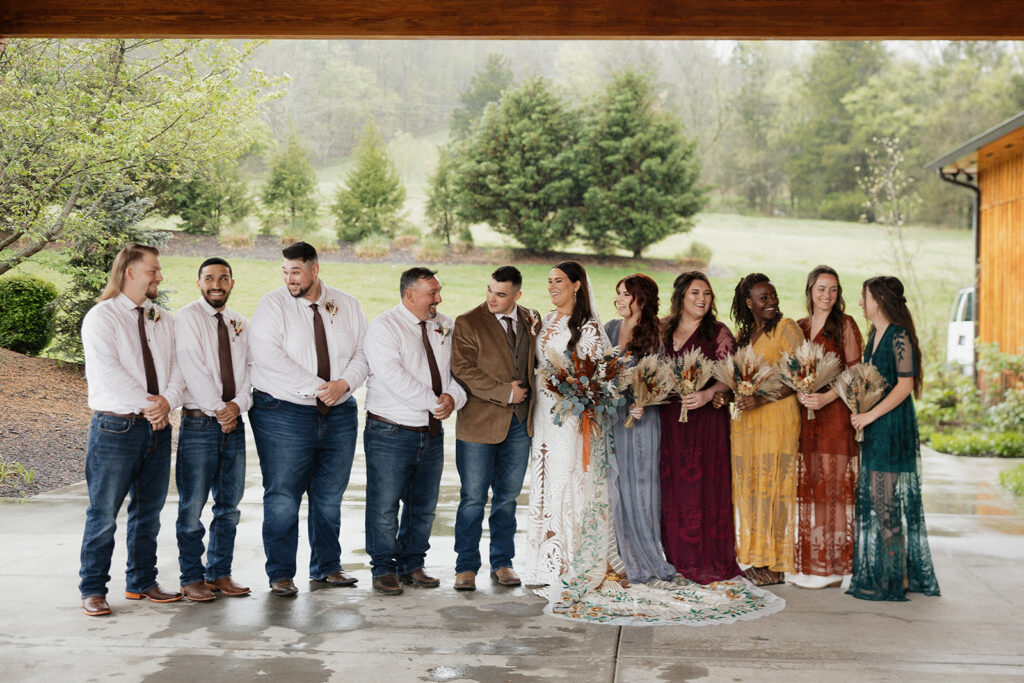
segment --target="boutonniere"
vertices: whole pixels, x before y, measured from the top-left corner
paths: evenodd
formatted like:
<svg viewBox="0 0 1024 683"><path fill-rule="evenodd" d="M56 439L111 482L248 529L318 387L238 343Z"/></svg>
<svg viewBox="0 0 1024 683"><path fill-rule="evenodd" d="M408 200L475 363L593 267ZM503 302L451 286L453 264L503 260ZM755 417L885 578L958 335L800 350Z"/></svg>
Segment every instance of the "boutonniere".
<svg viewBox="0 0 1024 683"><path fill-rule="evenodd" d="M241 319L232 319L229 321L233 329L235 338L237 338L242 333L243 329L243 324Z"/></svg>
<svg viewBox="0 0 1024 683"><path fill-rule="evenodd" d="M334 299L328 299L325 305L326 310L330 316L330 321L333 325L333 320L335 316L338 312L338 305Z"/></svg>
<svg viewBox="0 0 1024 683"><path fill-rule="evenodd" d="M444 345L444 340L450 335L451 331L451 327L444 323L438 322L435 327L435 332L441 335L441 345Z"/></svg>
<svg viewBox="0 0 1024 683"><path fill-rule="evenodd" d="M534 316L532 311L528 309L524 309L524 315L526 319L528 325L535 335L538 330L540 325L540 321Z"/></svg>
<svg viewBox="0 0 1024 683"><path fill-rule="evenodd" d="M147 315L148 319L154 323L158 322L161 316L159 311L154 305L148 308Z"/></svg>

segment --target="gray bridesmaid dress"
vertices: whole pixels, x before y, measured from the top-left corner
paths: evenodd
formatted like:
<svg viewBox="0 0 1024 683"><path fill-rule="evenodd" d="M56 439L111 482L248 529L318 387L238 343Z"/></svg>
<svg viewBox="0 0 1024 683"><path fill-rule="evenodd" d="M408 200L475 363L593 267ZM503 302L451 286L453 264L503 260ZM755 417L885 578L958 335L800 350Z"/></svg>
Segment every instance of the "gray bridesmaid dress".
<svg viewBox="0 0 1024 683"><path fill-rule="evenodd" d="M659 466L660 420L657 406L646 407L642 418L629 429L624 426L629 406L628 402L618 408L613 424L614 457L610 458L610 470L608 480L615 531L620 555L624 563L629 581L636 583L646 583L652 580L671 580L676 574L676 570L665 558L661 541L660 471ZM616 319L607 323L605 328L612 344L617 346L622 320Z"/></svg>

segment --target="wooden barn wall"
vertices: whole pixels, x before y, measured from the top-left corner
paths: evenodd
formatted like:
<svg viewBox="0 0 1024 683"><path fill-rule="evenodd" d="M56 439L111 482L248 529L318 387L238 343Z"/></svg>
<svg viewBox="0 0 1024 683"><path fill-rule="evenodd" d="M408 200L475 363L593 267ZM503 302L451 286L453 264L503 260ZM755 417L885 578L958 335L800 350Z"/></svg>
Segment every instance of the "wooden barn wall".
<svg viewBox="0 0 1024 683"><path fill-rule="evenodd" d="M980 238L981 288L978 337L982 343L998 342L1003 352L1024 352L1024 152L1004 159L994 165L979 170L979 182L981 189L981 231Z"/></svg>

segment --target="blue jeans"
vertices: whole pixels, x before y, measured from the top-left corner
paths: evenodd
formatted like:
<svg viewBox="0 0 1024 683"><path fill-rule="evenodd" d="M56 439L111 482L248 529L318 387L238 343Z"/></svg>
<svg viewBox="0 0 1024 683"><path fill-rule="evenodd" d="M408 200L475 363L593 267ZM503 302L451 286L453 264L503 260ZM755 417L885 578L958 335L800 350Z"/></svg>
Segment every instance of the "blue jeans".
<svg viewBox="0 0 1024 683"><path fill-rule="evenodd" d="M157 584L156 553L160 521L159 516L166 499L170 475L171 427L154 432L148 420L108 416L94 413L90 426L87 449L86 472L89 501L81 550L80 591L82 598L106 595L118 513L126 496L131 495L128 511L126 546L127 550L126 591L138 593L146 592Z"/></svg>
<svg viewBox="0 0 1024 683"><path fill-rule="evenodd" d="M467 571L478 572L481 565L480 546L482 522L489 491L493 491L489 518L490 546L489 564L492 571L505 567L511 567L515 551L514 545L516 500L521 491L531 448L531 441L525 425L513 416L506 439L498 444L482 444L456 440L456 462L461 481L460 501L455 524L456 573Z"/></svg>
<svg viewBox="0 0 1024 683"><path fill-rule="evenodd" d="M364 446L367 472L365 529L366 551L370 555L373 577L396 573L407 574L423 567L435 514L443 465L443 433L433 437L427 432L418 433L376 420L367 419L364 428ZM399 523L399 501L402 505L401 519Z"/></svg>
<svg viewBox="0 0 1024 683"><path fill-rule="evenodd" d="M254 390L250 418L263 475L264 497L263 541L266 558L266 570L270 583L295 577L299 509L304 492L308 497L308 533L311 552L309 574L312 579L321 579L341 569L340 523L342 498L348 484L356 444L357 424L357 406L354 397L331 408L327 415L320 416L315 406L306 406L280 400L259 390Z"/></svg>
<svg viewBox="0 0 1024 683"><path fill-rule="evenodd" d="M216 418L183 416L180 428L175 473L179 499L176 533L179 552L180 582L182 586L206 579L212 581L231 575L236 529L240 515L238 508L245 486L245 426L240 416L236 427L230 434L223 433ZM200 516L211 492L214 500L206 568L202 564L204 528Z"/></svg>

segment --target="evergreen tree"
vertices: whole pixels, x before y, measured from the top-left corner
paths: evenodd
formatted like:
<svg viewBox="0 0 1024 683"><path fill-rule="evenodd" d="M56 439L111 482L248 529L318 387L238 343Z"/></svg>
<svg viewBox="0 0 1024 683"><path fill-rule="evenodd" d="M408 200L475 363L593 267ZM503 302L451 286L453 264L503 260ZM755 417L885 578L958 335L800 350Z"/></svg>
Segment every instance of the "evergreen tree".
<svg viewBox="0 0 1024 683"><path fill-rule="evenodd" d="M585 119L578 152L586 183L580 215L584 239L602 254L617 246L630 251L638 259L644 248L672 234L689 230L692 226L691 217L703 206L705 189L699 186L700 164L696 154L696 143L683 135L681 124L675 116L659 107L651 75L628 69L615 74Z"/></svg>
<svg viewBox="0 0 1024 683"><path fill-rule="evenodd" d="M513 82L513 73L508 60L499 55L492 53L488 55L486 64L483 69L473 76L471 85L459 95L461 106L452 112L451 133L454 138L459 139L466 137L470 132L473 125L478 121L487 105L500 99L502 94Z"/></svg>
<svg viewBox="0 0 1024 683"><path fill-rule="evenodd" d="M337 218L337 231L340 240L356 242L368 236L380 234L390 235L394 233L406 196L406 190L394 162L388 152L386 143L374 122L371 118L365 127L355 152L356 167L346 175L345 185L337 188L333 210Z"/></svg>
<svg viewBox="0 0 1024 683"><path fill-rule="evenodd" d="M236 160L228 159L214 160L203 172L185 180L172 180L157 192L157 210L165 216L176 215L181 216L184 231L193 234L218 234L224 218L234 221L241 220L253 212L255 205L248 193L248 188Z"/></svg>
<svg viewBox="0 0 1024 683"><path fill-rule="evenodd" d="M466 147L457 172L456 183L459 189L460 216L471 222L487 221L497 230L514 238L530 251L541 251L563 244L572 238L575 228L573 209L579 202L579 170L573 157L578 117L568 111L545 79L537 77L506 91L499 102L488 106Z"/></svg>
<svg viewBox="0 0 1024 683"><path fill-rule="evenodd" d="M455 174L457 163L454 155L448 147L439 147L438 164L436 170L428 179L429 186L425 212L426 218L437 234L450 244L453 235L464 231L467 227L458 214L458 192L455 182Z"/></svg>
<svg viewBox="0 0 1024 683"><path fill-rule="evenodd" d="M264 187L262 197L264 205L273 211L287 212L291 228L297 228L301 220L309 220L316 214L317 204L315 193L317 180L308 151L299 141L293 132L289 137L286 145L272 161L269 177Z"/></svg>

